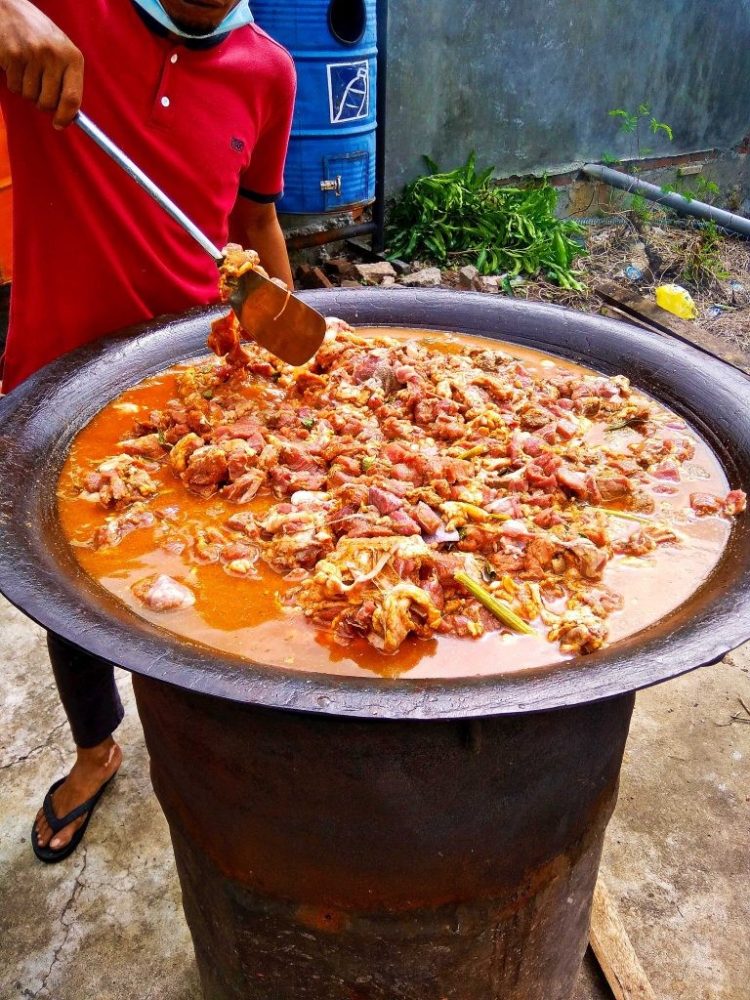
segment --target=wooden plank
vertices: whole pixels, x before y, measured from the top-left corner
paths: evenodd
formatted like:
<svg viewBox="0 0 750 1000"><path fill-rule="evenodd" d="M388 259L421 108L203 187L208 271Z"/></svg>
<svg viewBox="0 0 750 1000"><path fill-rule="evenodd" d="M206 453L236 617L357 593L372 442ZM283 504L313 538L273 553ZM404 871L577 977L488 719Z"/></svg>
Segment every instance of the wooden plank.
<svg viewBox="0 0 750 1000"><path fill-rule="evenodd" d="M594 287L594 291L604 300L632 317L646 322L664 334L675 337L719 358L733 365L746 373L750 373L750 365L745 354L719 335L710 332L693 322L684 320L661 308L654 302L640 295L636 292L622 287L612 282L602 282Z"/></svg>
<svg viewBox="0 0 750 1000"><path fill-rule="evenodd" d="M656 1000L656 996L641 965L610 895L600 877L595 889L590 932L590 945L616 1000Z"/></svg>
<svg viewBox="0 0 750 1000"><path fill-rule="evenodd" d="M601 305L600 314L610 318L613 318L623 322L627 322L638 326L651 332L666 336L663 332L640 317L630 314L619 308L612 305Z"/></svg>

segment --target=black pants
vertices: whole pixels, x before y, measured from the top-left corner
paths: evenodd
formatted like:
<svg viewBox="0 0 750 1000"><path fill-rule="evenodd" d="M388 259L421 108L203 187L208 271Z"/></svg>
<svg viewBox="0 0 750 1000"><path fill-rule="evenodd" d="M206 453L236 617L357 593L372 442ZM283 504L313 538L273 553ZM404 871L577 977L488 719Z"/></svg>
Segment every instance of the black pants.
<svg viewBox="0 0 750 1000"><path fill-rule="evenodd" d="M124 711L114 679L114 668L110 663L76 648L52 632L47 634L48 649L60 698L68 719L75 744L82 749L94 747L112 734L124 717Z"/></svg>

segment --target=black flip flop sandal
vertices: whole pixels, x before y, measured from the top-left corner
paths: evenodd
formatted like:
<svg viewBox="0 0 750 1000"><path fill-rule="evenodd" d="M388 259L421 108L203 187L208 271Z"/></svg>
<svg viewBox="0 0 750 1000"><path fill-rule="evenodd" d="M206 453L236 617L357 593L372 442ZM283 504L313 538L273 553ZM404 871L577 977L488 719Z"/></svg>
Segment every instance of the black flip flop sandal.
<svg viewBox="0 0 750 1000"><path fill-rule="evenodd" d="M50 864L59 862L70 856L76 849L83 838L95 808L107 787L116 775L112 775L94 795L64 816L59 818L55 815L52 802L52 796L56 789L66 780L65 776L51 785L43 801L43 810L47 821L53 832L53 836L76 819L87 813L84 823L78 828L68 844L57 850L40 846L37 839L36 830L36 820L32 826L31 839L33 851L37 858L46 863Z"/></svg>

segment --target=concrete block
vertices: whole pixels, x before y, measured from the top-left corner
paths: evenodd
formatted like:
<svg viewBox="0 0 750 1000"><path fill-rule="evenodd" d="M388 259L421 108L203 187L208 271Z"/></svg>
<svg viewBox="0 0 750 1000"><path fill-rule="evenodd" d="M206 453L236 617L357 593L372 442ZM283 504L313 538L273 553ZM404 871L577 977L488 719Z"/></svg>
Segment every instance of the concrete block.
<svg viewBox="0 0 750 1000"><path fill-rule="evenodd" d="M501 289L501 276L497 275L487 275L485 276L480 276L478 280L478 290L489 293L498 294Z"/></svg>
<svg viewBox="0 0 750 1000"><path fill-rule="evenodd" d="M338 257L326 260L323 264L323 268L329 277L336 277L342 280L345 278L351 279L354 275L355 263L344 257Z"/></svg>
<svg viewBox="0 0 750 1000"><path fill-rule="evenodd" d="M372 263L365 263L355 264L353 269L356 276L361 280L368 284L380 284L385 277L396 277L396 272L392 264L386 261L379 261Z"/></svg>
<svg viewBox="0 0 750 1000"><path fill-rule="evenodd" d="M470 290L479 288L478 280L480 277L478 268L473 265L466 265L458 271L459 285L462 289Z"/></svg>
<svg viewBox="0 0 750 1000"><path fill-rule="evenodd" d="M424 288L431 287L436 287L440 285L442 281L442 277L440 269L436 267L431 267L420 270L411 274L405 275L401 277L400 282L407 287L420 287Z"/></svg>

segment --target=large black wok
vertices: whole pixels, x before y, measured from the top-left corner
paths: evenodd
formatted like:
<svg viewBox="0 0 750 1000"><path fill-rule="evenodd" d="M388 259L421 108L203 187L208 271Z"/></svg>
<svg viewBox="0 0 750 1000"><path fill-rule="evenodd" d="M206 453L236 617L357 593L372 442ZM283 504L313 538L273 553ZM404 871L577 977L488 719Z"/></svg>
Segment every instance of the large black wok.
<svg viewBox="0 0 750 1000"><path fill-rule="evenodd" d="M249 663L180 639L132 613L80 570L59 532L55 501L56 481L73 436L115 395L150 374L203 350L211 311L197 311L184 317L142 326L138 336L114 337L55 361L0 402L0 552L0 588L8 599L41 624L136 673L143 673L197 691L255 704L337 714L399 718L466 717L573 705L637 689L716 661L750 636L750 517L739 517L719 567L688 601L653 626L575 664L537 669L498 678L411 682L408 677L385 684L378 678L330 677ZM479 295L398 289L312 292L305 297L320 310L363 325L397 325L463 331L540 348L608 373L621 373L689 420L720 457L733 488L750 484L750 382L742 373L695 349L621 323L548 306Z"/></svg>

